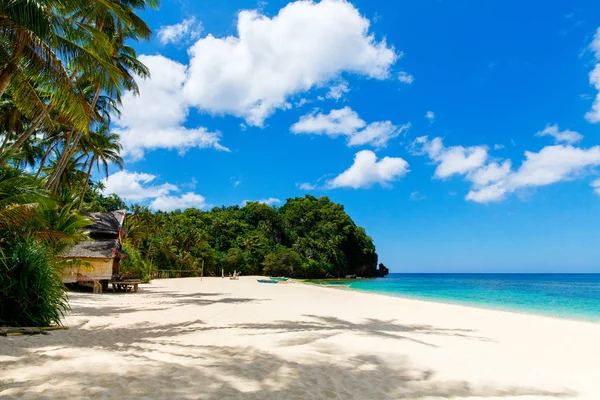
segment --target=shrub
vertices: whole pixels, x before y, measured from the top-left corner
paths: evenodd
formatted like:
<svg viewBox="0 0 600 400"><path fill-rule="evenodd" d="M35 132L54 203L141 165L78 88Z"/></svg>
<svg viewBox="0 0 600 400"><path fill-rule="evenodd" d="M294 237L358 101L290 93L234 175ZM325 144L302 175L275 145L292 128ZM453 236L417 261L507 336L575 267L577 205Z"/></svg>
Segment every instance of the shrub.
<svg viewBox="0 0 600 400"><path fill-rule="evenodd" d="M68 309L67 299L57 266L53 260L52 253L49 248L29 239L14 244L9 250L5 250L3 255L0 259L0 325L11 326L48 326L52 324L60 324L60 320Z"/></svg>
<svg viewBox="0 0 600 400"><path fill-rule="evenodd" d="M152 263L149 261L144 260L141 254L137 249L126 244L123 244L123 249L128 255L128 257L122 260L120 266L120 273L131 278L139 279L146 283L150 281L153 268Z"/></svg>

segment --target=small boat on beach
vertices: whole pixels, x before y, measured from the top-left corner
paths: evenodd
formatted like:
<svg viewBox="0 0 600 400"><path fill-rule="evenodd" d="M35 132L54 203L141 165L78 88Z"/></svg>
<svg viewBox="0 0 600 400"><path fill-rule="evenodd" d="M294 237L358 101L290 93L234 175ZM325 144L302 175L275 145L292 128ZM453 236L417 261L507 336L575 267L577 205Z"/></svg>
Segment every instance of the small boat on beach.
<svg viewBox="0 0 600 400"><path fill-rule="evenodd" d="M265 279L258 279L257 282L262 283L272 284L276 284L279 282L275 280Z"/></svg>
<svg viewBox="0 0 600 400"><path fill-rule="evenodd" d="M289 278L283 277L270 277L269 278L271 281L275 281L280 282L278 281L286 282L290 279Z"/></svg>

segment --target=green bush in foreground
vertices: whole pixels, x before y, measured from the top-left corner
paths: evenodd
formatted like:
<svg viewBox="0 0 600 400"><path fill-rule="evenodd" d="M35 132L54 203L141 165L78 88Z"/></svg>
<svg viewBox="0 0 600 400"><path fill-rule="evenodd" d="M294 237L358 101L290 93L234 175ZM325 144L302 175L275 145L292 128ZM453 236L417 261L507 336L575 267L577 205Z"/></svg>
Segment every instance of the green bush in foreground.
<svg viewBox="0 0 600 400"><path fill-rule="evenodd" d="M58 205L43 188L43 182L17 169L9 167L0 167L0 326L46 326L60 323L60 319L68 308L64 287L60 277L61 265L55 261L55 256L68 246L83 238L82 229L91 222L74 211L70 205Z"/></svg>
<svg viewBox="0 0 600 400"><path fill-rule="evenodd" d="M16 244L9 255L5 254L0 260L0 325L9 326L48 326L52 324L60 324L60 320L68 308L67 299L57 266L50 256L49 248L30 239Z"/></svg>

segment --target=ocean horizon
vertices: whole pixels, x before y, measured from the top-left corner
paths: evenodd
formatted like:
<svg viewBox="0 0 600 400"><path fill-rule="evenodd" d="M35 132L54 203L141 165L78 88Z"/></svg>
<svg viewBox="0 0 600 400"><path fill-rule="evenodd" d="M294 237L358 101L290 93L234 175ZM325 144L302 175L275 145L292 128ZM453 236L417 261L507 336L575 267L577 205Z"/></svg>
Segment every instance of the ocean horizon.
<svg viewBox="0 0 600 400"><path fill-rule="evenodd" d="M479 307L491 309L594 322L600 322L600 274L582 273L390 273L386 278L348 280L326 280L313 283L331 286L338 286L348 289L414 299Z"/></svg>

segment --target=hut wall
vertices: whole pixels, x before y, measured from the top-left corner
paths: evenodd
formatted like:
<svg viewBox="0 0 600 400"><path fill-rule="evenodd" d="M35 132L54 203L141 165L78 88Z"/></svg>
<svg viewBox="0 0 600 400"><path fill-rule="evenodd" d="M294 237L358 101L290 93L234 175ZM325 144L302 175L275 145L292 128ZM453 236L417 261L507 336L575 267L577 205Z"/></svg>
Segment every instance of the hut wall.
<svg viewBox="0 0 600 400"><path fill-rule="evenodd" d="M113 258L81 258L80 260L88 264L77 267L66 268L62 274L62 279L63 283L74 283L80 280L86 280L90 279L97 280L111 279L113 272Z"/></svg>

